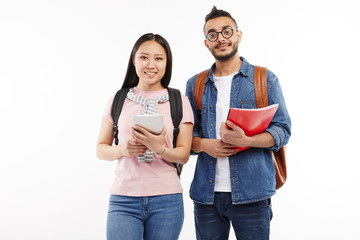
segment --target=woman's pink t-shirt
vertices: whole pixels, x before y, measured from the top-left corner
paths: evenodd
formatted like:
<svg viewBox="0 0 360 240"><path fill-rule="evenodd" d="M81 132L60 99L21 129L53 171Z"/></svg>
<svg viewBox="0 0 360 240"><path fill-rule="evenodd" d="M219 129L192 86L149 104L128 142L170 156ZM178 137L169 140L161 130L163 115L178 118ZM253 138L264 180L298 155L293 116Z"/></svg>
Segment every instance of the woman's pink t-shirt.
<svg viewBox="0 0 360 240"><path fill-rule="evenodd" d="M110 192L111 194L129 196L152 196L178 193L182 193L182 189L180 181L173 163L167 161L163 159L157 154L153 154L154 160L150 163L138 162L137 157L123 157L119 158L115 173L116 177ZM132 117L141 113L142 109L142 105L126 98L118 121L119 135L118 133L119 144L123 144L131 137L132 121ZM163 122L167 131L164 146L172 149L173 131L173 124L171 119L170 106L169 101L163 103L159 103L158 108L159 114L163 114ZM194 123L193 113L187 97L182 94L183 114L183 118L180 124L185 123ZM155 91L142 91L136 88L133 88L134 93L142 96L146 98L161 96L167 92L166 89ZM103 117L113 124L111 113L111 108L114 96L109 101L104 112Z"/></svg>

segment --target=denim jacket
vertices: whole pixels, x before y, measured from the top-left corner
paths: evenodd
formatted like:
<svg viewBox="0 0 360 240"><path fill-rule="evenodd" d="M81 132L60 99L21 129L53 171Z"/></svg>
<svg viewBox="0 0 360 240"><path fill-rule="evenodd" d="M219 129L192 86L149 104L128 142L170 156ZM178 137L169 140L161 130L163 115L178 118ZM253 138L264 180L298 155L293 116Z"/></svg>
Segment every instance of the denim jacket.
<svg viewBox="0 0 360 240"><path fill-rule="evenodd" d="M270 148L250 148L233 155L229 157L230 175L231 180L232 200L233 204L241 204L254 202L266 199L275 194L275 171L272 157L271 150L277 151L281 147L288 143L291 133L291 121L287 110L278 78L269 70L267 70L267 82L269 105L277 103L279 107L270 124L266 131L270 133L275 141L275 145ZM216 139L216 113L217 91L213 78L214 64L211 68L208 77L205 82L204 94L202 100L202 106L201 113L197 113L194 97L194 86L197 74L188 80L186 88L186 95L189 98L194 114L195 123L194 124L193 137L197 137L211 139ZM194 201L205 204L213 204L214 196L215 175L217 159L212 157L204 152L199 152L193 180L190 189L190 196ZM230 97L230 108L256 108L255 92L254 87L254 66L249 64L243 57L239 57L243 62L240 71L234 75L232 82Z"/></svg>

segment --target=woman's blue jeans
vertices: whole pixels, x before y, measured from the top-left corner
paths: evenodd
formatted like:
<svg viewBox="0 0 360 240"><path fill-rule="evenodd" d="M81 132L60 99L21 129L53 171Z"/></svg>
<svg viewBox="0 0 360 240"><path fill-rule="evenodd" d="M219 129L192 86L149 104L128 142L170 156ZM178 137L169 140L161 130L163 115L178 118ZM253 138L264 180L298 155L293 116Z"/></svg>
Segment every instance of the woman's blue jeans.
<svg viewBox="0 0 360 240"><path fill-rule="evenodd" d="M270 221L272 217L271 203L270 199L248 204L233 205L232 202L231 193L223 192L216 192L214 198L214 205L207 205L194 202L194 210L197 240L228 240L230 228L230 222L233 227L237 239L242 240L268 240L270 232Z"/></svg>
<svg viewBox="0 0 360 240"><path fill-rule="evenodd" d="M184 211L182 194L168 194L170 195L165 195L145 197L133 197L114 195L110 196L107 224L107 239L112 240L177 240L181 231L184 219Z"/></svg>

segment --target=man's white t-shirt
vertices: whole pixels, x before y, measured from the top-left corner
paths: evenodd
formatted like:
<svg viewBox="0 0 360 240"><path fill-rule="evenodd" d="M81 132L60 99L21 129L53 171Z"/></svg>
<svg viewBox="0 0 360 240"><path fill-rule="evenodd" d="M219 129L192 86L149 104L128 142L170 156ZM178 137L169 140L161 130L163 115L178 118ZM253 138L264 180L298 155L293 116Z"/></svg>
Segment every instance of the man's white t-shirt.
<svg viewBox="0 0 360 240"><path fill-rule="evenodd" d="M216 116L216 133L217 139L220 139L219 132L221 122L225 122L227 118L230 105L230 97L232 80L235 73L227 76L220 77L214 76L214 80L217 91ZM231 192L230 170L228 157L223 158L217 158L216 171L215 182L215 186L214 191L219 192Z"/></svg>

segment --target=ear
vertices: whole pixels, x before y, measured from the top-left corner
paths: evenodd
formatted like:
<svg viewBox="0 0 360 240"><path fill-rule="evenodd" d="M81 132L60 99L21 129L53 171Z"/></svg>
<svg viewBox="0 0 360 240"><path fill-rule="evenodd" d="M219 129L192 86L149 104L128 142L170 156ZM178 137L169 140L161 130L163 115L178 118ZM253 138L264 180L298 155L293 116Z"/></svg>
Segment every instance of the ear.
<svg viewBox="0 0 360 240"><path fill-rule="evenodd" d="M241 42L242 38L242 33L239 29L237 32L238 40L238 44Z"/></svg>
<svg viewBox="0 0 360 240"><path fill-rule="evenodd" d="M204 44L209 50L209 47L207 39L204 40Z"/></svg>

